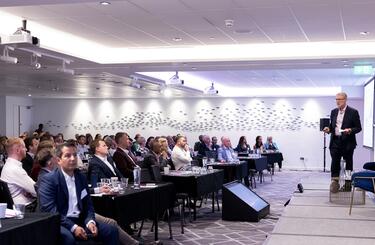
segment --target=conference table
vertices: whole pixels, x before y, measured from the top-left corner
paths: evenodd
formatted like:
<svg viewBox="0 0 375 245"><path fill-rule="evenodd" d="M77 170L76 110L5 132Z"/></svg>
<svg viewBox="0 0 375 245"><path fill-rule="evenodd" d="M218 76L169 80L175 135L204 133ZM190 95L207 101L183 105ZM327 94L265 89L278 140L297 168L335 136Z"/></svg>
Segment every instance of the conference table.
<svg viewBox="0 0 375 245"><path fill-rule="evenodd" d="M96 212L101 215L115 219L122 228L129 224L149 218L153 220L155 224L155 241L158 241L158 223L159 215L163 213L166 210L173 207L175 199L175 186L171 183L159 183L152 185L141 185L141 189L134 189L130 187L127 187L124 194L108 195L100 195L95 194L91 195L92 201Z"/></svg>
<svg viewBox="0 0 375 245"><path fill-rule="evenodd" d="M215 193L222 188L224 177L224 170L212 169L214 170L209 170L205 173L197 174L190 171L171 171L167 174L162 174L163 181L173 183L175 187L177 193L185 193L193 199L193 217L196 221L196 205L197 199L211 193L212 195L212 212L214 212L214 197Z"/></svg>
<svg viewBox="0 0 375 245"><path fill-rule="evenodd" d="M2 226L0 229L0 245L34 245L36 244L41 245L45 245L58 244L60 235L60 217L58 214L46 213L25 213L25 217L22 219L1 219Z"/></svg>
<svg viewBox="0 0 375 245"><path fill-rule="evenodd" d="M244 180L246 186L248 187L250 186L249 181L249 170L247 161L241 161L237 162L227 162L221 163L223 162L208 163L207 166L212 166L212 168L217 169L222 169L224 172L224 183L228 183L237 180L241 182Z"/></svg>

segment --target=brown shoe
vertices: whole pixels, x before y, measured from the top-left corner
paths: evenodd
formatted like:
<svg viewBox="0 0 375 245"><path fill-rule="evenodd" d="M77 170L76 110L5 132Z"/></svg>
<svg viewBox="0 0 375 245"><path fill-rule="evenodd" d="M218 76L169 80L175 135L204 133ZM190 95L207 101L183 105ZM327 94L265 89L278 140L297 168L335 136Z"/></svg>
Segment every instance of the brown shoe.
<svg viewBox="0 0 375 245"><path fill-rule="evenodd" d="M333 193L337 193L339 190L340 186L338 182L338 180L332 179L330 186L330 192Z"/></svg>

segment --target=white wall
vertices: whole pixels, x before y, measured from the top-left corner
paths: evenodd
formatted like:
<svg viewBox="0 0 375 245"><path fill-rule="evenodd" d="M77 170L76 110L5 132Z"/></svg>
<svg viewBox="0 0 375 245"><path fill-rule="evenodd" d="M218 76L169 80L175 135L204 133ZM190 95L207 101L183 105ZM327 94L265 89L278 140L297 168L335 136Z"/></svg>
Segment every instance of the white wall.
<svg viewBox="0 0 375 245"><path fill-rule="evenodd" d="M21 123L22 128L26 131L30 131L32 130L31 126L33 121L33 115L32 110L33 106L33 102L31 98L18 97L10 96L5 96L5 113L6 117L5 124L5 132L7 136L19 136L20 132L19 131L19 124ZM18 114L18 107L21 107L21 115ZM25 109L29 107L31 109Z"/></svg>
<svg viewBox="0 0 375 245"><path fill-rule="evenodd" d="M193 145L199 134L217 135L219 138L224 135L231 137L232 145L236 146L241 135L247 136L248 142L253 145L256 136L261 134L265 140L267 135L272 135L284 154L285 162L285 167L303 169L323 169L323 134L319 130L319 117L329 117L330 110L335 107L335 99L331 98L287 98L283 99L271 98L262 99L258 98L216 98L202 99L198 98L180 99L113 99L109 100L89 99L84 100L68 99L34 99L35 110L32 128L36 128L39 123L44 123L45 129L54 134L61 132L68 138L77 133L105 134L113 134L119 131L127 131L132 137L140 131L146 138L151 135L173 135L179 133L187 135L189 143ZM369 161L372 157L372 152L362 147L362 133L358 133L357 140L359 145L354 153L355 168L361 168L364 162ZM361 117L363 114L363 100L353 100L348 103L359 110ZM329 169L330 161L329 151L327 148L327 169ZM327 137L327 147L329 143L329 137ZM305 161L301 161L300 157L304 157Z"/></svg>

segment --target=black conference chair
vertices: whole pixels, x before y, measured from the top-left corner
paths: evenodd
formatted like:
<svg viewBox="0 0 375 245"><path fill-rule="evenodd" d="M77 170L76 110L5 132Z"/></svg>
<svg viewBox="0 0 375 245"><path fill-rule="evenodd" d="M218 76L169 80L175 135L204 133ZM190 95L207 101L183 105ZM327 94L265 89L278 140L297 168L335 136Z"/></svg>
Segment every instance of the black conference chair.
<svg viewBox="0 0 375 245"><path fill-rule="evenodd" d="M13 205L14 203L10 192L8 187L7 183L1 180L0 181L0 203L7 203L7 208L9 209L13 209Z"/></svg>

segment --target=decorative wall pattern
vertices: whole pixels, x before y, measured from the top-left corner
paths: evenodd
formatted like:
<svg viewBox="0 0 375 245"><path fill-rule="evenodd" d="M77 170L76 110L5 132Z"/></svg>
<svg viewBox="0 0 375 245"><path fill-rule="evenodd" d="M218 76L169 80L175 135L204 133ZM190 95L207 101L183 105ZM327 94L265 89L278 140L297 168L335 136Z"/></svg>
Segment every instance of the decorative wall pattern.
<svg viewBox="0 0 375 245"><path fill-rule="evenodd" d="M178 131L187 132L229 131L234 130L248 131L252 130L269 131L293 131L300 130L304 127L316 129L319 127L319 116L308 121L304 116L305 107L291 107L285 104L265 103L265 101L260 101L250 106L245 104L237 103L233 106L218 106L198 109L192 117L184 110L175 111L173 116L168 114L167 112L159 111L148 112L144 111L138 111L131 115L113 119L108 115L104 118L100 118L83 123L75 121L65 125L61 125L57 122L50 120L43 123L50 129L55 129L72 128L77 131L101 131L105 130L124 131L135 128L139 128L143 130L147 128L158 131L161 126L166 126Z"/></svg>

